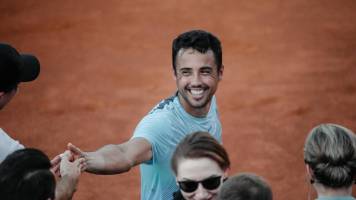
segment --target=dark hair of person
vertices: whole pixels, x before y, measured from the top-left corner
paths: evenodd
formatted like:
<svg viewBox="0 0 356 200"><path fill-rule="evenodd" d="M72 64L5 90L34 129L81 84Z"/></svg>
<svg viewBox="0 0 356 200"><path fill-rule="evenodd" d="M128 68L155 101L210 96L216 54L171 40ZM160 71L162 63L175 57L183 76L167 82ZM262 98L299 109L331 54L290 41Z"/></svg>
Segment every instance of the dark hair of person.
<svg viewBox="0 0 356 200"><path fill-rule="evenodd" d="M224 183L219 192L218 196L218 200L272 200L273 198L272 192L270 187L266 181L261 177L254 174L246 173L242 173L228 178Z"/></svg>
<svg viewBox="0 0 356 200"><path fill-rule="evenodd" d="M6 158L0 165L0 192L2 200L43 200L54 199L55 195L55 178L50 169L51 166L49 158L40 150L29 148L18 150L6 157Z"/></svg>
<svg viewBox="0 0 356 200"><path fill-rule="evenodd" d="M207 132L196 132L186 136L177 146L173 154L171 161L171 167L175 174L177 174L177 168L178 164L181 159L209 158L216 162L222 170L227 170L230 166L230 161L227 153L223 146Z"/></svg>
<svg viewBox="0 0 356 200"><path fill-rule="evenodd" d="M314 181L331 188L339 188L351 186L354 180L356 165L356 147L355 134L350 130L337 124L321 124L311 130L306 140L304 150L304 155L305 163L309 165L312 170L312 182Z"/></svg>
<svg viewBox="0 0 356 200"><path fill-rule="evenodd" d="M206 31L202 30L192 30L187 32L180 34L177 38L173 40L172 47L172 63L174 72L176 73L176 60L178 52L182 49L187 49L191 48L201 53L205 53L209 50L212 50L214 54L215 62L216 63L218 72L220 71L222 64L222 50L220 41L217 37L210 33Z"/></svg>

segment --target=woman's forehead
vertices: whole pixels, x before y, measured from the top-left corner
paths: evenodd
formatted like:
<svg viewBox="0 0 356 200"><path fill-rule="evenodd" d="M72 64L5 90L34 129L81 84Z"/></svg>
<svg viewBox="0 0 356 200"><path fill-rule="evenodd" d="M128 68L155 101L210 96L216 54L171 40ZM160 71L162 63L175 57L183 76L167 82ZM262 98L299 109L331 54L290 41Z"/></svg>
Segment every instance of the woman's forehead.
<svg viewBox="0 0 356 200"><path fill-rule="evenodd" d="M183 158L181 159L180 159L177 165L177 178L180 179L201 180L208 177L215 175L219 176L223 174L224 172L215 161L209 158Z"/></svg>

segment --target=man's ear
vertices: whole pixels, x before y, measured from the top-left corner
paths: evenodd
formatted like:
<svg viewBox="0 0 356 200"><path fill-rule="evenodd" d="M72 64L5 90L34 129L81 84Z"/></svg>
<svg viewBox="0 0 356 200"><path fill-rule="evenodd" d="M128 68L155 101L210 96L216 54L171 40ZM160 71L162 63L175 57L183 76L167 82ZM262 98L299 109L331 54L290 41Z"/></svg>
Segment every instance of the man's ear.
<svg viewBox="0 0 356 200"><path fill-rule="evenodd" d="M176 82L177 78L177 74L175 70L173 70L173 78Z"/></svg>
<svg viewBox="0 0 356 200"><path fill-rule="evenodd" d="M221 66L218 72L218 76L219 80L222 80L222 78L224 70L224 65L221 65Z"/></svg>

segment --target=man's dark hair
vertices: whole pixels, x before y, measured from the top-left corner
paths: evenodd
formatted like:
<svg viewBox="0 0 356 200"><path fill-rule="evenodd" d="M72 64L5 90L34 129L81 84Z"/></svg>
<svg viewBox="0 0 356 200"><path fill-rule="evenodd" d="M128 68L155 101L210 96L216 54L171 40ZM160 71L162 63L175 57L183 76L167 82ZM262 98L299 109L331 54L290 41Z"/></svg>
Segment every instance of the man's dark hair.
<svg viewBox="0 0 356 200"><path fill-rule="evenodd" d="M218 200L272 200L273 196L272 197L272 192L270 186L260 177L256 175L248 173L243 173L236 175L229 178L224 183L219 192L218 196Z"/></svg>
<svg viewBox="0 0 356 200"><path fill-rule="evenodd" d="M201 53L205 53L209 50L212 50L214 54L215 62L215 64L216 62L218 73L221 68L222 64L222 51L221 44L218 38L212 34L206 31L202 30L193 30L181 34L175 39L173 40L172 49L172 59L173 69L176 74L176 58L178 53L180 49L187 49L191 48L200 52Z"/></svg>
<svg viewBox="0 0 356 200"><path fill-rule="evenodd" d="M2 200L43 200L54 199L55 195L55 180L54 176L50 170L51 164L49 158L41 151L36 149L28 148L24 149L18 150L7 156L5 160L0 164L0 194Z"/></svg>

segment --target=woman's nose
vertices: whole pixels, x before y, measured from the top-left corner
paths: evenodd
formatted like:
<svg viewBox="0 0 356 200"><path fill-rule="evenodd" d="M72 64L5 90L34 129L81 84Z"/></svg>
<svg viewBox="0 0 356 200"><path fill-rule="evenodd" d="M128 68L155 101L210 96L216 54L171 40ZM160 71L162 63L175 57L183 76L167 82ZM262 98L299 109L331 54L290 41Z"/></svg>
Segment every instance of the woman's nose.
<svg viewBox="0 0 356 200"><path fill-rule="evenodd" d="M195 197L197 197L194 199L199 200L204 200L208 199L210 195L208 191L200 184L199 183L198 189L197 189Z"/></svg>

